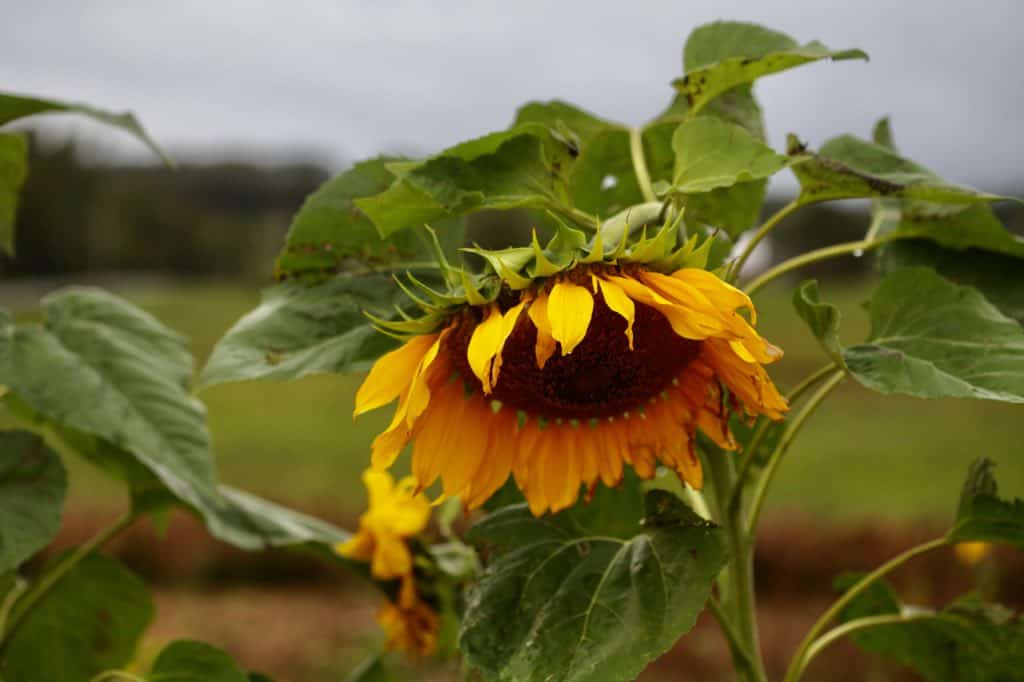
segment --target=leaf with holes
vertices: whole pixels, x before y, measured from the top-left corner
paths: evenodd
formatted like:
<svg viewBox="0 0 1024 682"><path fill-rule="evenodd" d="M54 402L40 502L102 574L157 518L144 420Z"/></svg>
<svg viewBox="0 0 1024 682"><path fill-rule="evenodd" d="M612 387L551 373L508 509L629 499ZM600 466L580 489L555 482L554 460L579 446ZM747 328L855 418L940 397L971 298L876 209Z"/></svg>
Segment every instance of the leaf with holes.
<svg viewBox="0 0 1024 682"><path fill-rule="evenodd" d="M786 149L793 161L792 169L801 187L798 203L805 204L846 198L890 197L935 202L967 204L1005 200L1011 198L982 192L947 182L919 164L902 157L884 145L863 140L851 135L845 135L831 139L816 153L811 152L791 134Z"/></svg>
<svg viewBox="0 0 1024 682"><path fill-rule="evenodd" d="M0 654L0 678L7 680L30 680L34 682L87 682L100 672L122 667L130 661L145 629L153 618L154 608L145 586L139 578L112 559L94 553L80 561L37 602L11 630ZM50 565L61 560L61 556L53 559ZM13 613L17 613L17 602Z"/></svg>
<svg viewBox="0 0 1024 682"><path fill-rule="evenodd" d="M898 393L923 398L968 397L1024 404L1024 329L1015 321L1006 317L976 290L956 285L927 268L909 268L894 272L885 278L870 300L871 332L867 343L847 348L842 354L851 373L864 386L886 394Z"/></svg>
<svg viewBox="0 0 1024 682"><path fill-rule="evenodd" d="M556 682L561 680L613 682L633 679L651 661L663 653L693 626L709 595L713 581L727 560L722 530L700 518L671 493L653 490L646 496L646 515L641 526L637 513L606 515L604 521L589 516L586 509L577 508L552 516L535 519L524 505L511 506L489 515L470 532L472 541L491 547L494 553L485 573L470 591L459 644L471 664L485 672L489 679Z"/></svg>
<svg viewBox="0 0 1024 682"><path fill-rule="evenodd" d="M695 115L717 96L738 86L749 84L759 78L823 59L840 60L867 59L867 55L858 49L832 50L815 40L802 46L787 35L753 24L738 22L716 22L699 27L691 33L684 51L685 75L673 82L673 86L689 102L691 114Z"/></svg>
<svg viewBox="0 0 1024 682"><path fill-rule="evenodd" d="M1006 500L999 497L997 483L992 472L996 465L989 459L979 459L972 464L963 488L954 526L948 535L950 542L995 542L1009 544L1024 551L1024 499Z"/></svg>
<svg viewBox="0 0 1024 682"><path fill-rule="evenodd" d="M21 431L0 432L0 576L12 571L48 544L59 530L67 486L67 475L59 456L36 435Z"/></svg>

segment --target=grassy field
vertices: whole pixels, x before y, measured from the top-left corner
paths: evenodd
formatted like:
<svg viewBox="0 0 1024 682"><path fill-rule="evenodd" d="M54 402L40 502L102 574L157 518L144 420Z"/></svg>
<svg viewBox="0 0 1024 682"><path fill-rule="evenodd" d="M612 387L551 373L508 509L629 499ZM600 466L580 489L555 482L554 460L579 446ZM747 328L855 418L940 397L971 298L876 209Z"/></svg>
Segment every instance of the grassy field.
<svg viewBox="0 0 1024 682"><path fill-rule="evenodd" d="M769 511L812 515L819 518L855 520L882 516L909 519L950 516L962 477L970 460L983 455L996 460L1005 492L1024 495L1024 462L1020 448L1021 408L979 401L954 400L932 401L881 397L849 381L822 407L788 457L771 496ZM293 382L255 382L217 387L203 392L222 477L226 482L303 508L327 511L342 517L357 513L364 503L358 475L368 459L368 443L389 417L387 409L352 422L352 401L360 376L321 376ZM129 288L121 292L188 337L198 363L202 363L219 336L258 301L258 291L234 283L192 284ZM786 356L772 371L783 388L824 364L824 356L789 305L789 286L777 285L763 292L758 301L762 332L786 351ZM851 344L863 339L867 329L866 315L859 305L869 293L866 285L822 286L822 298L838 303L844 311L843 338ZM93 506L120 501L117 489L81 467L75 467L74 488L77 500Z"/></svg>

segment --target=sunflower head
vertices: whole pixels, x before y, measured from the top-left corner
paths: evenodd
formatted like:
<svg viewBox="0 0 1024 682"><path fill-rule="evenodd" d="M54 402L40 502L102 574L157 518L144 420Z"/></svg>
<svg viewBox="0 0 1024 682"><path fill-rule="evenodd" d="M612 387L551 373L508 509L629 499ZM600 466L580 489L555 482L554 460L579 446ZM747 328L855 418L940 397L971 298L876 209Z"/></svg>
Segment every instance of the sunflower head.
<svg viewBox="0 0 1024 682"><path fill-rule="evenodd" d="M626 465L645 478L653 477L658 462L670 468L695 489L702 486L701 467L693 446L697 427L726 449L736 447L727 423L734 412L779 419L788 407L762 367L782 354L755 332L756 313L749 297L705 269L708 245L691 238L678 247L678 220L638 234L612 220L588 242L580 231L562 225L544 249L535 237L530 247L498 251L472 250L487 261L485 272L473 276L442 263L449 289L445 294L426 289L428 301L417 297L424 315L380 324L385 332L409 335L403 346L379 359L356 396L356 415L398 399L398 407L390 425L373 443L373 466L387 468L411 440L413 475L421 490L440 478L446 495L459 495L469 508L480 506L512 474L535 515L572 506L583 488L620 483Z"/></svg>

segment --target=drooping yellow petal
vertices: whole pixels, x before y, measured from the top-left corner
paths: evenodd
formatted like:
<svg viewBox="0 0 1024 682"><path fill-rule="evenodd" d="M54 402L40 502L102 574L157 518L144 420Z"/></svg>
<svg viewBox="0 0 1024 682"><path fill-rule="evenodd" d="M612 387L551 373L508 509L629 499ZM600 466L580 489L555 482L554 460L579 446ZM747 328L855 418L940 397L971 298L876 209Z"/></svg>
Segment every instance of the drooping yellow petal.
<svg viewBox="0 0 1024 682"><path fill-rule="evenodd" d="M413 442L412 470L420 489L430 487L442 472L445 462L445 455L449 450L456 433L460 427L466 401L461 381L452 381L441 386L432 397L428 410L420 421L422 427L418 428Z"/></svg>
<svg viewBox="0 0 1024 682"><path fill-rule="evenodd" d="M597 279L604 302L610 309L625 319L627 326L625 333L628 340L630 351L634 348L633 326L635 315L635 304L622 288L616 284L602 279Z"/></svg>
<svg viewBox="0 0 1024 682"><path fill-rule="evenodd" d="M698 289L710 300L723 309L734 310L744 307L750 311L751 320L755 325L757 321L756 310L749 296L745 293L722 280L712 273L698 268L685 268L672 273L671 277L684 281Z"/></svg>
<svg viewBox="0 0 1024 682"><path fill-rule="evenodd" d="M535 349L536 360L538 368L543 369L546 363L554 353L557 344L552 334L547 310L548 298L546 292L541 292L530 304L528 311L530 319L537 331L537 337Z"/></svg>
<svg viewBox="0 0 1024 682"><path fill-rule="evenodd" d="M503 328L503 318L500 309L496 304L489 309L486 317L474 330L467 349L467 359L471 369L482 385L484 392L488 394L492 391L491 376L491 369L494 358L503 342L502 332Z"/></svg>
<svg viewBox="0 0 1024 682"><path fill-rule="evenodd" d="M409 386L416 368L437 338L439 334L427 334L411 338L398 348L380 357L375 363L356 395L354 417L393 401Z"/></svg>
<svg viewBox="0 0 1024 682"><path fill-rule="evenodd" d="M525 301L514 306L503 314L502 319L501 335L498 343L492 363L491 372L491 387L496 386L498 381L499 376L502 363L502 352L505 344L515 328L521 314L526 305Z"/></svg>
<svg viewBox="0 0 1024 682"><path fill-rule="evenodd" d="M429 383L430 375L429 371L437 356L447 331L445 329L437 338L424 355L416 369L409 388L408 403L406 409L406 422L409 428L413 427L415 420L425 411L430 399L430 392Z"/></svg>
<svg viewBox="0 0 1024 682"><path fill-rule="evenodd" d="M560 343L562 355L569 355L584 339L590 324L594 304L592 294L582 287L567 281L561 281L554 285L548 298L547 312L551 327L552 336Z"/></svg>
<svg viewBox="0 0 1024 682"><path fill-rule="evenodd" d="M384 580L393 579L411 573L412 569L412 556L404 541L400 538L387 532L383 532L378 535L371 564L371 573L376 578Z"/></svg>

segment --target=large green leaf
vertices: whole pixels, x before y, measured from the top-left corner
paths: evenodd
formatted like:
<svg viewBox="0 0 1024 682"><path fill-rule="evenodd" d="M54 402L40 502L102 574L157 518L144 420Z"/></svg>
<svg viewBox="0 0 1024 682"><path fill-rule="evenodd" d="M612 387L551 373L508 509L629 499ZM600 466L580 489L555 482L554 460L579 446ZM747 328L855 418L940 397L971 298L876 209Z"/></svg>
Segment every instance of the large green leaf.
<svg viewBox="0 0 1024 682"><path fill-rule="evenodd" d="M487 517L471 531L471 538L492 548L495 553L481 579L470 590L459 645L471 664L485 672L488 679L557 682L562 680L611 682L634 679L647 664L673 645L694 623L727 556L721 530L702 520L670 492L658 490L646 495L647 514L641 526L637 515L613 513L600 521L584 508L537 519L523 505L504 508Z"/></svg>
<svg viewBox="0 0 1024 682"><path fill-rule="evenodd" d="M22 118L39 114L54 113L72 113L84 115L101 123L121 129L135 137L144 144L168 165L173 165L172 161L152 139L132 112L115 113L98 109L84 105L49 99L45 99L8 93L0 93L0 126Z"/></svg>
<svg viewBox="0 0 1024 682"><path fill-rule="evenodd" d="M891 615L903 615L903 622L874 626L854 632L850 637L858 646L870 652L893 660L915 671L930 682L1018 682L1024 679L1024 622L1001 607L983 604L973 597L962 598L939 612L902 605L891 587L883 582L877 582L856 598L842 611L840 618L845 622L863 618Z"/></svg>
<svg viewBox="0 0 1024 682"><path fill-rule="evenodd" d="M948 535L950 542L986 541L1010 544L1024 551L1024 500L1003 500L998 495L998 486L992 472L995 464L987 459L979 459L972 464L963 488L954 526Z"/></svg>
<svg viewBox="0 0 1024 682"><path fill-rule="evenodd" d="M193 364L182 339L145 312L108 293L90 289L72 289L49 296L43 303L43 324L14 325L8 316L0 314L0 383L10 390L4 400L24 418L49 426L69 446L129 483L136 503L142 510L179 501L200 514L213 535L247 550L276 545L333 544L347 535L315 520L237 492L219 489L205 421L205 407L188 392Z"/></svg>
<svg viewBox="0 0 1024 682"><path fill-rule="evenodd" d="M139 578L112 559L95 553L82 560L56 583L14 628L0 653L0 677L6 681L57 682L87 682L102 671L123 667L131 658L142 635L153 616L154 611L150 596Z"/></svg>
<svg viewBox="0 0 1024 682"><path fill-rule="evenodd" d="M1004 314L1024 325L1024 288L1021 284L1021 259L975 249L960 251L942 248L935 244L924 240L909 240L891 243L883 247L880 259L881 270L886 273L909 267L930 267L951 281L977 289Z"/></svg>
<svg viewBox="0 0 1024 682"><path fill-rule="evenodd" d="M961 205L940 204L929 202L902 201L899 208L889 207L890 220L882 222L878 230L879 235L893 234L910 237L917 237L929 240L945 248L960 250L972 248L1024 259L1024 240L1010 233L996 216L991 207L985 204Z"/></svg>
<svg viewBox="0 0 1024 682"><path fill-rule="evenodd" d="M976 290L956 285L927 268L907 268L887 275L870 301L871 334L867 343L846 349L843 356L854 378L867 387L886 394L897 393L925 398L968 397L1019 403L1024 402L1024 329L1015 321L1006 317Z"/></svg>
<svg viewBox="0 0 1024 682"><path fill-rule="evenodd" d="M0 250L13 256L15 239L15 220L19 193L27 175L28 145L24 134L0 133Z"/></svg>
<svg viewBox="0 0 1024 682"><path fill-rule="evenodd" d="M398 177L388 189L376 195L354 199L355 203L373 222L384 237L399 230L483 209L546 208L565 206L570 167L578 150L571 142L542 124L527 123L460 144L422 162L389 167Z"/></svg>
<svg viewBox="0 0 1024 682"><path fill-rule="evenodd" d="M328 180L308 198L293 219L287 237L285 247L275 263L278 277L306 276L320 278L335 274L349 258L365 262L411 260L422 250L421 235L411 231L398 233L387 239L382 239L372 222L354 204L355 199L380 193L387 189L396 178L387 165L400 159L382 157L358 163L348 170Z"/></svg>
<svg viewBox="0 0 1024 682"><path fill-rule="evenodd" d="M910 199L934 202L969 204L1007 199L1001 196L984 193L944 181L931 171L916 163L900 156L887 146L848 135L830 139L817 153L812 153L792 135L789 139L787 152L795 159L792 168L802 188L798 201L802 204L848 198L885 197Z"/></svg>
<svg viewBox="0 0 1024 682"><path fill-rule="evenodd" d="M199 508L217 497L215 472L205 420L205 407L189 393L192 365L184 339L135 306L108 293L93 289L69 289L46 297L42 304L43 324L4 325L0 331L0 383L37 415L60 428L98 438L135 458L181 500Z"/></svg>
<svg viewBox="0 0 1024 682"><path fill-rule="evenodd" d="M672 84L687 100L694 115L720 94L739 86L751 83L761 77L820 60L867 59L867 55L858 49L834 51L817 42L800 45L789 36L754 24L735 22L718 22L698 27L688 38L684 52L685 75Z"/></svg>
<svg viewBox="0 0 1024 682"><path fill-rule="evenodd" d="M315 286L306 286L297 282L282 283L264 292L261 304L236 323L217 344L200 378L201 386L252 379L290 379L317 373L363 371L380 355L397 345L394 340L376 331L364 313L369 312L379 317L391 317L402 291L386 275L340 275Z"/></svg>
<svg viewBox="0 0 1024 682"><path fill-rule="evenodd" d="M0 575L10 572L48 544L60 528L62 511L67 488L67 476L59 456L36 435L22 431L0 432Z"/></svg>
<svg viewBox="0 0 1024 682"><path fill-rule="evenodd" d="M188 640L179 640L167 645L160 653L154 662L150 673L144 678L149 682L249 682L249 676L243 672L229 655L220 649L201 642Z"/></svg>
<svg viewBox="0 0 1024 682"><path fill-rule="evenodd" d="M840 310L832 304L821 302L818 290L818 284L816 280L808 280L801 284L794 292L792 300L798 314L807 323L815 337L829 356L840 366L845 365L842 355L842 349L839 339L839 329L841 317Z"/></svg>
<svg viewBox="0 0 1024 682"><path fill-rule="evenodd" d="M682 122L672 136L672 147L675 154L675 165L671 190L682 194L701 193L732 186L738 183L767 178L786 167L790 161L787 157L776 153L741 126L708 116L703 116Z"/></svg>

